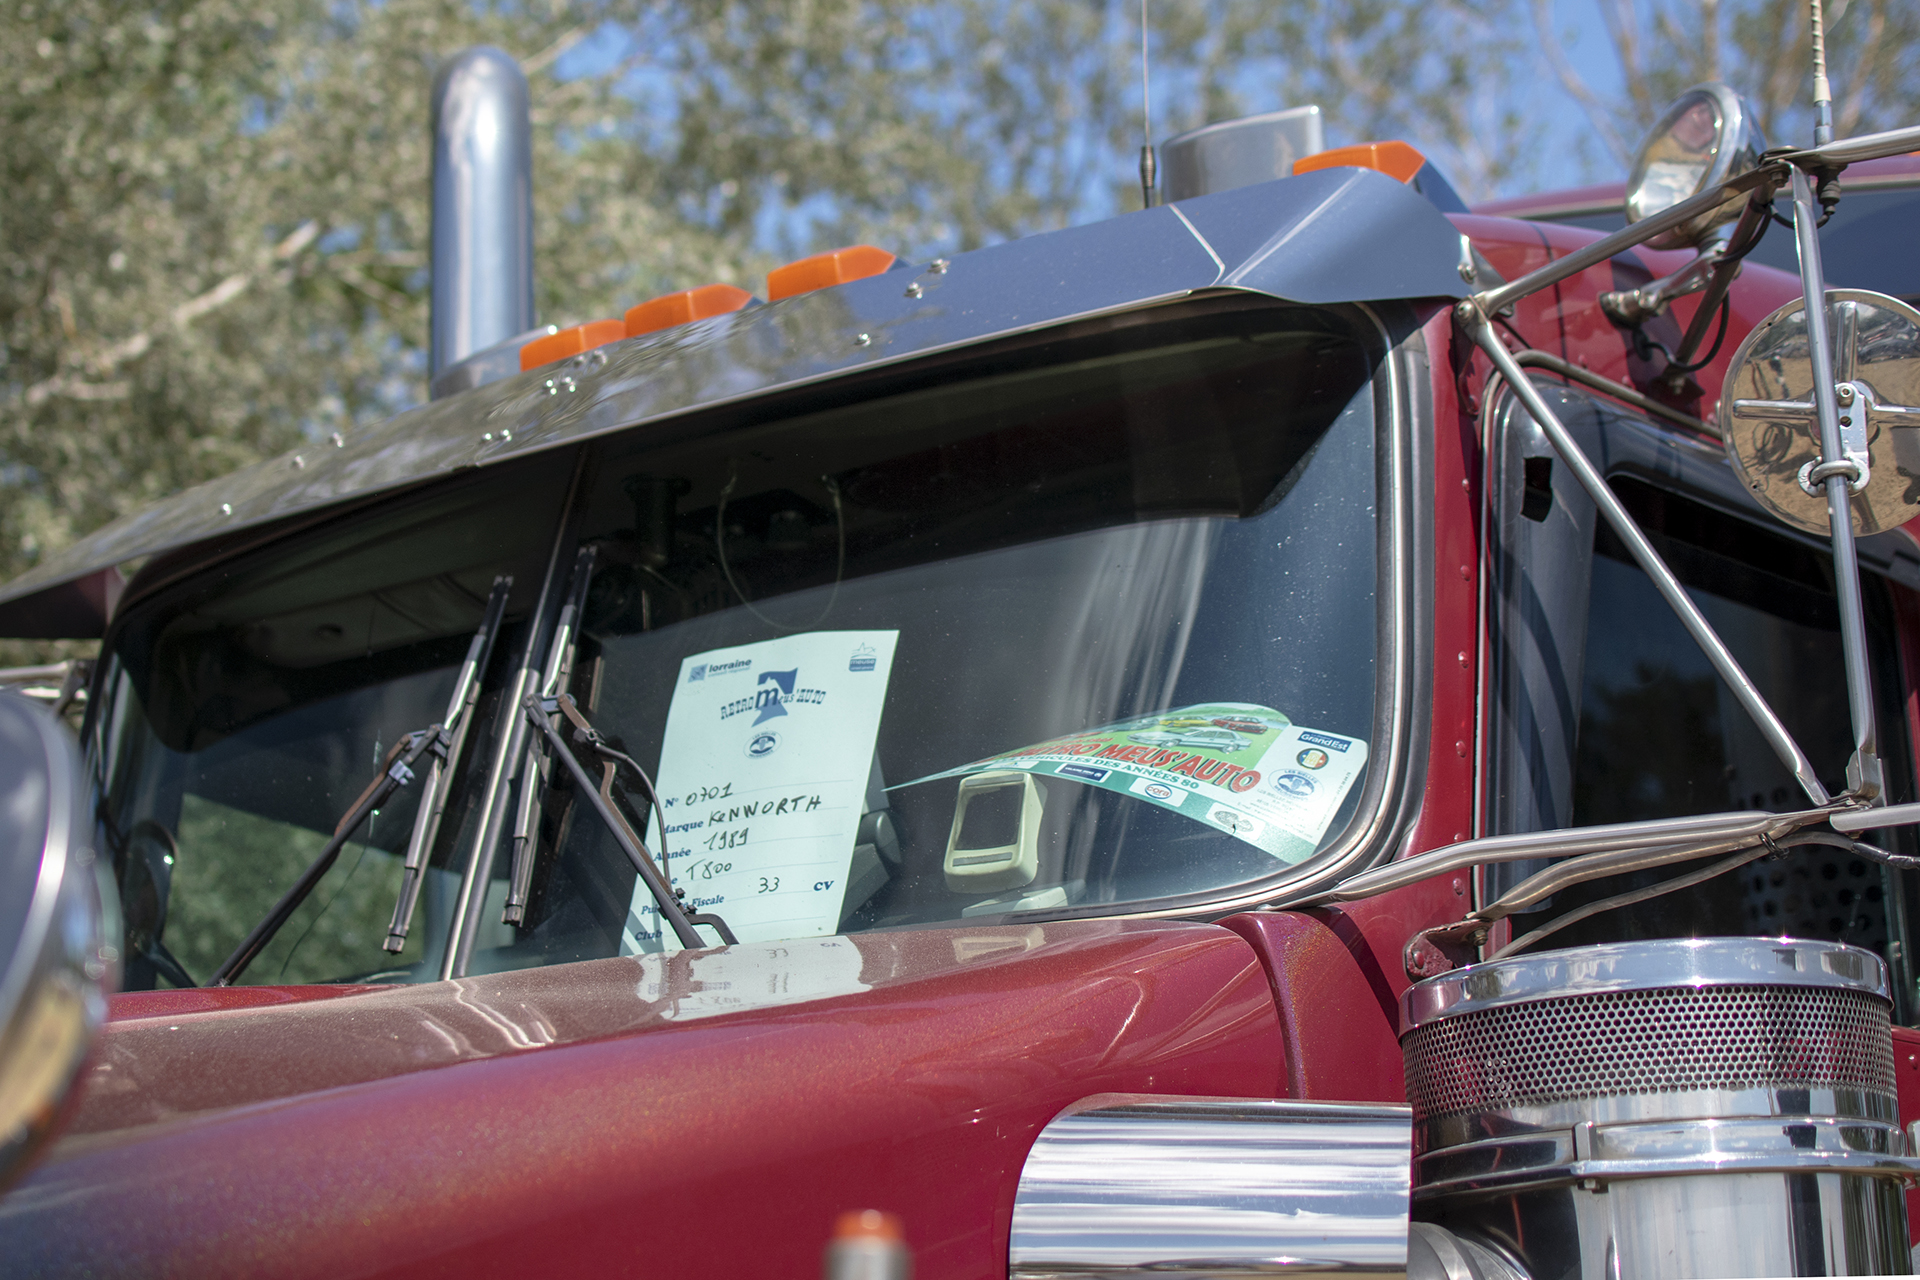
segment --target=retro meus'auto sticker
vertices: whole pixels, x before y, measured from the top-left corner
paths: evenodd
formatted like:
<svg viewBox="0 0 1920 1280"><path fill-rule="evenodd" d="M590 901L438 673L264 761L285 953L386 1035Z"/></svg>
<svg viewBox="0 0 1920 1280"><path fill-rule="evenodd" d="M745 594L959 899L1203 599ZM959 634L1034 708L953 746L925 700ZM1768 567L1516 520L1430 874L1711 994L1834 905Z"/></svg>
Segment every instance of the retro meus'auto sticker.
<svg viewBox="0 0 1920 1280"><path fill-rule="evenodd" d="M656 784L662 808L650 821L648 837L657 851L664 835L672 883L685 891L689 910L718 912L742 942L833 934L838 924L898 631L815 632L693 655L682 661L669 711ZM636 886L623 938L623 954L676 948L671 930L665 931L643 882Z"/></svg>
<svg viewBox="0 0 1920 1280"><path fill-rule="evenodd" d="M1158 804L1227 832L1285 862L1300 862L1315 850L1354 781L1362 774L1369 750L1366 741L1295 725L1283 713L1255 704L1211 703L1183 707L1058 738L985 759L917 781L990 771L1017 770L1073 780Z"/></svg>

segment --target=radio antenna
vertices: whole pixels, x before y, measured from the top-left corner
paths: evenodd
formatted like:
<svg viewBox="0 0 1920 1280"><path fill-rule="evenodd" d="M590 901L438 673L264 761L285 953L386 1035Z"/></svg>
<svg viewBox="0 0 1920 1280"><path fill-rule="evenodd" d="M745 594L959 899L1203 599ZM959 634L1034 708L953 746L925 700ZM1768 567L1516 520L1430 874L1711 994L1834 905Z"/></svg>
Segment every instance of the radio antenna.
<svg viewBox="0 0 1920 1280"><path fill-rule="evenodd" d="M1157 163L1152 141L1150 98L1148 0L1141 0L1141 14L1140 18L1143 103L1143 143L1140 153L1139 167L1144 209L1152 207L1157 176Z"/></svg>
<svg viewBox="0 0 1920 1280"><path fill-rule="evenodd" d="M1823 15L1823 0L1810 0L1811 34L1811 46L1813 61L1813 103L1816 115L1814 146L1821 147L1830 144L1833 139L1832 96L1827 70Z"/></svg>

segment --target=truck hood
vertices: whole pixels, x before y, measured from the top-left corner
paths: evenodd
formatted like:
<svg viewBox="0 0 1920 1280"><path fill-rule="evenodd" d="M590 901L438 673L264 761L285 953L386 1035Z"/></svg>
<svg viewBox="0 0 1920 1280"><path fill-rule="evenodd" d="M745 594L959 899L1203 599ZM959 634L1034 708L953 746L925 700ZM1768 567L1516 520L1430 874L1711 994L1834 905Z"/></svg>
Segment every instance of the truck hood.
<svg viewBox="0 0 1920 1280"><path fill-rule="evenodd" d="M1102 1092L1274 1097L1285 1078L1279 1025L1264 968L1245 940L1218 926L1138 921L933 929L608 960L411 987L358 990L289 1003L124 1015L109 1026L74 1130L0 1207L0 1252L31 1274L372 1274L424 1266L542 1274L594 1269L615 1236L636 1247L636 1220L659 1224L644 1237L658 1273L813 1274L836 1212L870 1206L903 1214L922 1280L1003 1270L1015 1182L1033 1135L1071 1102ZM764 1199L780 1223L818 1222L818 1235L756 1234L745 1206ZM562 1239L537 1223L570 1220ZM569 1197L601 1206L583 1217Z"/></svg>

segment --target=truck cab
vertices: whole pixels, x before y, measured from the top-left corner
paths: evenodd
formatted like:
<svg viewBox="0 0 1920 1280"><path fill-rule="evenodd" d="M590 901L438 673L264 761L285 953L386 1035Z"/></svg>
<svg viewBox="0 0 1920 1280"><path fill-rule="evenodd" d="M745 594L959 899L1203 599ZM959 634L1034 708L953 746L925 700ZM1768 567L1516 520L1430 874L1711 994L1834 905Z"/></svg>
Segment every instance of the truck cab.
<svg viewBox="0 0 1920 1280"><path fill-rule="evenodd" d="M1387 151L944 259L829 254L742 304L661 328L607 321L479 353L468 389L187 492L95 534L0 591L9 634L99 638L81 731L99 845L122 901L121 980L64 1137L0 1202L0 1239L23 1273L813 1272L840 1213L898 1214L919 1276L1199 1273L1234 1250L1233 1191L1150 1260L1062 1162L1211 1149L1227 1116L1296 1142L1322 1131L1353 1160L1409 1116L1413 988L1513 954L1614 955L1622 945L1790 937L1806 956L1850 956L1888 1023L1888 1133L1920 1103L1910 830L1799 841L1765 822L1807 808L1804 792L1530 408L1462 328L1459 301L1584 251L1602 231L1457 208ZM1695 297L1623 326L1601 300L1672 276L1696 254L1640 246L1589 265L1496 317L1502 343L1788 729L1827 795L1852 787L1841 612L1827 539L1774 520L1728 457L1717 407L1743 338L1802 293L1798 277L1750 259L1726 295L1723 342L1675 376ZM1886 806L1915 802L1920 548L1903 526L1857 542ZM1553 1252L1462 1210L1406 1226L1408 1139L1381 1139L1382 1197L1401 1196L1401 1233L1339 1246L1383 1274L1463 1259L1449 1275L1545 1274ZM1650 859L1476 918L1605 829L1744 814L1759 832L1694 884ZM1365 895L1346 888L1448 850L1557 832L1573 843L1431 871ZM1295 1212L1251 1253L1278 1275ZM1289 1183L1296 1211L1345 1174ZM1898 1197L1893 1164L1860 1182Z"/></svg>

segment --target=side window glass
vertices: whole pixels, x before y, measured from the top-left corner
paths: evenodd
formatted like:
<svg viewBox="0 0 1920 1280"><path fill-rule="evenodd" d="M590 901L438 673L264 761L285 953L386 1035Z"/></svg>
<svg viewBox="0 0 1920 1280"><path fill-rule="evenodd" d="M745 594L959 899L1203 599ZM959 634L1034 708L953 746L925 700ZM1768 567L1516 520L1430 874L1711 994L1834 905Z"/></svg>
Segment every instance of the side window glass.
<svg viewBox="0 0 1920 1280"><path fill-rule="evenodd" d="M1806 798L1609 527L1596 526L1573 770L1573 824L1595 825L1737 809L1783 810L1804 807ZM1615 490L1809 756L1827 789L1842 792L1852 739L1830 562L1821 548L1636 481L1616 479ZM1900 875L1838 849L1805 846L1644 903L1597 915L1554 935L1551 946L1669 936L1780 934L1841 941L1900 958L1905 915ZM1865 581L1870 646L1879 664L1880 728L1893 802L1910 799L1914 786L1899 703L1896 638L1887 586L1869 574ZM1586 884L1554 896L1516 932L1581 904L1670 878L1672 868Z"/></svg>

